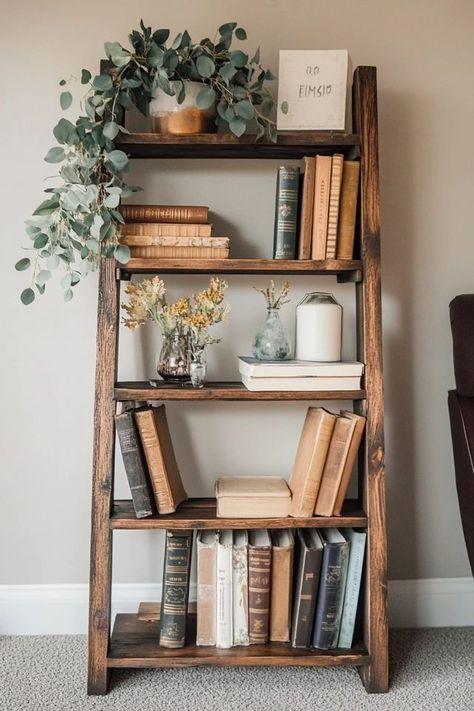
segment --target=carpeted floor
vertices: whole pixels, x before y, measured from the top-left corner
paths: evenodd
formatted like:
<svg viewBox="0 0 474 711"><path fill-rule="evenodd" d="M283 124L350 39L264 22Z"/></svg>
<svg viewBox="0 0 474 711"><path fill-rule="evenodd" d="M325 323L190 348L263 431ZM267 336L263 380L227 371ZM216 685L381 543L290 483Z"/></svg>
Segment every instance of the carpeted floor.
<svg viewBox="0 0 474 711"><path fill-rule="evenodd" d="M474 711L474 627L424 630L401 630L393 632L391 638L391 689L387 695L367 695L355 669L265 669L214 668L116 671L113 675L111 689L106 697L87 697L85 692L86 640L81 636L32 637L0 637L0 711L94 711L99 710L130 711L361 711Z"/></svg>

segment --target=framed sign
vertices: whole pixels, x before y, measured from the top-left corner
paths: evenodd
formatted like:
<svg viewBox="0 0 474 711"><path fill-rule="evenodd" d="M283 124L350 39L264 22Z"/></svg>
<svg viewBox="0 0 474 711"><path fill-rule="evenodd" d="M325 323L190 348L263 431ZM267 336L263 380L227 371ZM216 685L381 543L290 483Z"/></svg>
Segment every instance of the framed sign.
<svg viewBox="0 0 474 711"><path fill-rule="evenodd" d="M279 50L279 71L277 125L278 130L345 130L348 77L350 67L348 50Z"/></svg>

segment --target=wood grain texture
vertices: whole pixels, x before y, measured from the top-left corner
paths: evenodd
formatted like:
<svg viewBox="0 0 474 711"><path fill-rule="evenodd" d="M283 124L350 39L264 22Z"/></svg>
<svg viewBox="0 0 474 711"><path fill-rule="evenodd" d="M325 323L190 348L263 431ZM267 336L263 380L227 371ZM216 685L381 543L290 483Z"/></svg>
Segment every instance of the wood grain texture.
<svg viewBox="0 0 474 711"><path fill-rule="evenodd" d="M117 361L118 305L118 283L115 277L114 259L101 257L100 262L98 297L97 338L94 424L91 537L89 625L88 694L103 694L107 692L108 680L107 657L110 628L112 553L112 536L108 522L112 506L114 467L114 421L115 407L113 392Z"/></svg>
<svg viewBox="0 0 474 711"><path fill-rule="evenodd" d="M182 503L174 513L137 519L133 507L132 500L115 500L109 527L113 529L196 529L220 529L237 528L241 529L274 528L328 527L332 526L343 527L365 527L367 523L366 515L356 500L349 500L345 501L341 515L328 517L297 517L259 518L218 518L216 514L216 500L212 498L194 498Z"/></svg>
<svg viewBox="0 0 474 711"><path fill-rule="evenodd" d="M358 412L367 416L363 492L364 507L368 517L368 528L365 600L365 642L370 655L370 665L361 673L367 692L384 692L388 690L388 631L387 608L387 564L385 510L385 486L382 359L379 191L376 71L375 67L358 67L354 75L353 98L354 127L361 135L361 213L360 217L361 255L364 265L364 281L356 286L356 295L358 318L358 358L365 363L366 402L359 405Z"/></svg>
<svg viewBox="0 0 474 711"><path fill-rule="evenodd" d="M235 647L228 649L218 649L214 647L201 647L194 644L195 634L191 616L190 634L185 647L178 649L169 649L158 646L159 628L159 621L142 621L134 614L118 614L116 619L111 639L108 661L109 667L181 667L210 665L217 666L332 666L363 665L368 663L367 651L361 646L351 650L336 650L320 652L316 650L294 649L289 644L274 642L263 645L252 645L248 647Z"/></svg>
<svg viewBox="0 0 474 711"><path fill-rule="evenodd" d="M194 388L189 384L179 385L158 381L156 386L146 382L117 382L115 389L115 398L120 401L128 401L135 400L140 401L173 400L208 401L293 401L310 400L314 401L329 400L357 400L365 398L365 390L349 391L268 391L256 392L248 390L241 382L209 382L201 389Z"/></svg>

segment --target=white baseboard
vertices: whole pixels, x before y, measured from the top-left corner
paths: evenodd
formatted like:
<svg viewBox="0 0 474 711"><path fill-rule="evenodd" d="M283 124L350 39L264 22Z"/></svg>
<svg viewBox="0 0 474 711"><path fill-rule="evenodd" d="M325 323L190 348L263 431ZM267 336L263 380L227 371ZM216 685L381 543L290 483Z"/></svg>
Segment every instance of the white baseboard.
<svg viewBox="0 0 474 711"><path fill-rule="evenodd" d="M88 584L58 584L54 585L0 585L0 635L85 634L87 630ZM432 579L389 581L388 591L390 623L392 627L474 626L474 580L470 578L448 578L444 579ZM139 602L161 600L161 584L130 584L122 583L113 585L113 598L112 612L136 612ZM196 591L193 585L190 591L191 600L196 598Z"/></svg>

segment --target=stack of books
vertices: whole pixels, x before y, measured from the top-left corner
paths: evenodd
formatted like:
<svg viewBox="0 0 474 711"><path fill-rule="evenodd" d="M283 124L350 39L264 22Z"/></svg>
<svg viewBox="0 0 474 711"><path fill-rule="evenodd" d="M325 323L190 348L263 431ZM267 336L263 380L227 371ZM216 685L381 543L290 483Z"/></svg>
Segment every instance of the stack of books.
<svg viewBox="0 0 474 711"><path fill-rule="evenodd" d="M366 539L366 533L351 529L325 529L225 530L198 530L197 537L197 611L196 645L223 648L273 642L290 642L295 647L324 649L351 648L358 637L356 630ZM192 543L192 531L167 531L163 581L163 592L160 613L160 645L167 647L182 647L193 641L187 617Z"/></svg>
<svg viewBox="0 0 474 711"><path fill-rule="evenodd" d="M274 259L311 259L315 260L336 259L353 259L359 185L360 163L356 161L345 160L341 153L332 156L320 155L304 158L304 174L302 181L299 168L283 166L279 169L277 184L275 229L274 234Z"/></svg>
<svg viewBox="0 0 474 711"><path fill-rule="evenodd" d="M212 236L212 225L208 221L209 207L202 206L122 205L121 212L125 222L120 231L120 242L129 246L132 258L184 258L221 259L229 257L229 238Z"/></svg>
<svg viewBox="0 0 474 711"><path fill-rule="evenodd" d="M364 367L363 363L357 362L342 361L329 363L297 360L279 361L260 361L250 357L241 356L238 358L239 364L239 370L243 384L251 391L310 391L359 390Z"/></svg>

